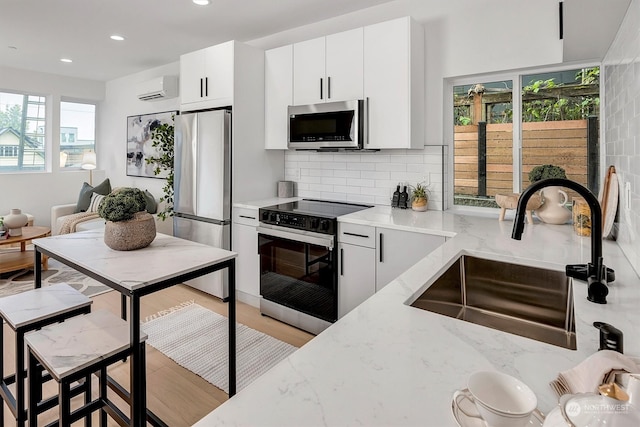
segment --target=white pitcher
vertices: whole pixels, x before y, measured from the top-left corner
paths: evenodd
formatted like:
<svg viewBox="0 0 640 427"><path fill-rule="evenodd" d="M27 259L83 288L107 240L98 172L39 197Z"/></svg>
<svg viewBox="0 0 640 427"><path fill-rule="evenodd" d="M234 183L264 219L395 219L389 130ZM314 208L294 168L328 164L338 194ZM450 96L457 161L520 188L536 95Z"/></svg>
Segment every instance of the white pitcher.
<svg viewBox="0 0 640 427"><path fill-rule="evenodd" d="M562 187L556 186L550 186L542 189L541 192L544 202L542 206L535 211L536 214L543 222L551 224L565 224L571 219L572 215L570 210L564 205L568 202L569 198L566 192L562 190Z"/></svg>

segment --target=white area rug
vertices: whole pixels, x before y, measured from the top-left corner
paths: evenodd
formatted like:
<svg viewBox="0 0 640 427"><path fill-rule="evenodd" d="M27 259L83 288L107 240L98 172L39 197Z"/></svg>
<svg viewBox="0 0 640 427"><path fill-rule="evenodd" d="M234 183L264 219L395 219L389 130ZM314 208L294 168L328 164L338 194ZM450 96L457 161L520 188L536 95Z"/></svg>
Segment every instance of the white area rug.
<svg viewBox="0 0 640 427"><path fill-rule="evenodd" d="M142 325L142 330L148 334L147 343L160 351L185 368L197 374L210 383L228 393L228 318L189 301L174 309L162 312ZM261 375L295 351L296 347L238 323L237 328L237 391L241 390Z"/></svg>

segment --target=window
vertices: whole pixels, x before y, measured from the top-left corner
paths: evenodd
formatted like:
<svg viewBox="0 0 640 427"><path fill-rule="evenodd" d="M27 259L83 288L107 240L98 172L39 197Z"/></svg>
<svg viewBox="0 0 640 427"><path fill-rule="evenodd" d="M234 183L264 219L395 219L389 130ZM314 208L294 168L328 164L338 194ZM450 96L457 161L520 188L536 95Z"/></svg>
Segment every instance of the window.
<svg viewBox="0 0 640 427"><path fill-rule="evenodd" d="M0 92L0 172L31 171L38 171L45 170L45 97L34 95Z"/></svg>
<svg viewBox="0 0 640 427"><path fill-rule="evenodd" d="M598 190L599 152L598 127L599 101L599 67L516 75L501 79L483 78L452 85L453 99L453 205L496 207L494 195L521 191L529 185L528 174L534 166L552 164L564 168L568 179L581 183L597 194Z"/></svg>
<svg viewBox="0 0 640 427"><path fill-rule="evenodd" d="M95 105L86 103L68 102L62 101L60 108L60 138L61 168L79 168L81 164L84 152L95 151Z"/></svg>

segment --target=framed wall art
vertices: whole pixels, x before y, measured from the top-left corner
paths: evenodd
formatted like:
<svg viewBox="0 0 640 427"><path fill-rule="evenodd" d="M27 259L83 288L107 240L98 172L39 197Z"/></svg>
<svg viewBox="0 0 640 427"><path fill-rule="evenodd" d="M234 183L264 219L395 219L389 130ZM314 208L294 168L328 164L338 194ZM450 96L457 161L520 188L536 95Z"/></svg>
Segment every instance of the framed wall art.
<svg viewBox="0 0 640 427"><path fill-rule="evenodd" d="M168 111L157 113L147 114L131 116L127 117L127 161L126 159L127 176L134 176L156 178L166 178L168 172L162 172L156 176L154 173L155 164L147 164L146 158L157 157L159 154L155 147L153 147L151 138L153 129L160 124L171 124L178 111Z"/></svg>

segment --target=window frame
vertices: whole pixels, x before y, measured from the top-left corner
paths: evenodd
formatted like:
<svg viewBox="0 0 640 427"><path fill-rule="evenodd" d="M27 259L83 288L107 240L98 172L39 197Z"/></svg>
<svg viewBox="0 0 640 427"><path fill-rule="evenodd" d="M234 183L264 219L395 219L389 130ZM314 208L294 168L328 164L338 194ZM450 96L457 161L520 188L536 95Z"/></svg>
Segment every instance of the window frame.
<svg viewBox="0 0 640 427"><path fill-rule="evenodd" d="M0 175L23 174L37 174L46 173L51 171L51 158L50 154L52 149L51 144L52 141L50 137L51 125L51 115L52 107L51 98L49 95L39 92L33 92L11 89L0 88L0 92L5 93L29 97L31 96L43 98L45 110L44 119L44 146L43 144L44 162L42 170L28 170L20 169L4 172L0 171Z"/></svg>
<svg viewBox="0 0 640 427"><path fill-rule="evenodd" d="M99 102L97 101L71 97L61 96L58 103L57 107L58 122L57 120L58 130L58 137L55 143L56 146L57 156L51 156L59 159L59 158L62 151L60 137L62 128L67 126L62 126L61 116L62 112L62 102L71 103L93 105L94 107L94 140L93 151L97 153L98 151L96 150L98 137L98 118ZM80 166L74 167L60 167L58 162L57 169L61 172L66 172L83 170ZM98 163L99 159L97 159Z"/></svg>
<svg viewBox="0 0 640 427"><path fill-rule="evenodd" d="M457 205L453 204L454 192L454 138L453 87L463 85L468 85L480 82L487 82L511 80L513 88L512 96L513 114L512 122L513 128L513 192L520 192L524 189L521 181L522 157L522 98L523 76L531 74L554 72L585 68L600 67L600 99L599 114L600 126L599 130L600 146L600 177L604 174L606 145L602 143L604 132L604 109L605 99L602 91L604 77L603 66L602 62L568 63L554 66L527 68L491 73L485 73L456 77L446 78L444 84L444 121L443 137L449 154L446 160L446 175L445 180L448 184L444 190L444 209L455 212L473 214L485 214L499 211L499 208L493 208Z"/></svg>

